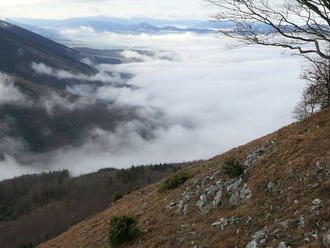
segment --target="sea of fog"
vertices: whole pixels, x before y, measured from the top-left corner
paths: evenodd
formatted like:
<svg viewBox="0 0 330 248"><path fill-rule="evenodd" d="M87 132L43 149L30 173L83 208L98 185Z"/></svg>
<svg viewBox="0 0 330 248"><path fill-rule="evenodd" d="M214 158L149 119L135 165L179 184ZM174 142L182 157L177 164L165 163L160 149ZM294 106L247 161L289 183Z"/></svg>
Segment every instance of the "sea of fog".
<svg viewBox="0 0 330 248"><path fill-rule="evenodd" d="M135 89L103 87L96 92L97 98L146 107L144 118L156 118L148 113L148 109L160 108L166 117L160 121L166 122L167 128L156 129L154 137L146 141L137 134L134 122L125 124L112 133L97 129L98 138L78 148L64 149L54 152L47 162L49 170L62 169L70 169L74 175L91 172L106 167L126 168L132 165L168 162L177 162L204 159L220 154L233 147L240 145L271 132L293 121L292 112L300 97L305 82L299 79L300 67L300 60L282 49L251 46L237 46L233 41L219 35L200 35L191 33L179 34L147 35L149 34L133 35L117 34L105 32L97 32L90 28L83 27L77 30L66 30L62 32L67 38L82 46L105 49L122 48L124 57L137 59L138 62L115 65L98 65L100 71L107 71L131 73L135 75L128 83L137 86ZM41 171L39 166L21 166L12 158L7 158L4 162L0 162L1 179ZM132 49L140 49L153 51L148 55L141 55ZM71 90L83 94L84 89L77 88Z"/></svg>

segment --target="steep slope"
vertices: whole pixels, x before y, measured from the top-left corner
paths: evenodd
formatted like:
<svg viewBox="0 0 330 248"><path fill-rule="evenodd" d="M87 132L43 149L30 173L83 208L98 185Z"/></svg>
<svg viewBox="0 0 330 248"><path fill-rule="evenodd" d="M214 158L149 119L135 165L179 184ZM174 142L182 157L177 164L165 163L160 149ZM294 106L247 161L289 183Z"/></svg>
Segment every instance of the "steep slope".
<svg viewBox="0 0 330 248"><path fill-rule="evenodd" d="M39 246L39 248L106 248L109 228L109 218L123 214L133 216L138 220L142 233L136 241L122 247L148 248L153 247L221 248L246 247L298 247L303 248L322 247L322 240L330 229L330 108L305 120L283 128L276 132L204 162L199 163L184 171L194 176L182 186L166 193L158 193L159 183L130 194L105 211L73 227L67 232L54 239ZM229 178L222 173L222 165L225 159L232 157L244 162L245 172L238 178Z"/></svg>

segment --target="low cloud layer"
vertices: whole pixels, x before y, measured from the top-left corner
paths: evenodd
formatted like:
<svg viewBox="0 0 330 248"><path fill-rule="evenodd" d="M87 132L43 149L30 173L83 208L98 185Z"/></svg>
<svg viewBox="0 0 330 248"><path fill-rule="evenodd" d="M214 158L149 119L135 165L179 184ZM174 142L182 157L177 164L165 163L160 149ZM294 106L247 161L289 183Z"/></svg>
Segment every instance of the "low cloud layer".
<svg viewBox="0 0 330 248"><path fill-rule="evenodd" d="M151 139L143 139L138 131L142 122L132 121L122 125L113 132L109 132L99 129L92 130L89 141L78 148L66 148L47 155L47 162L50 169L70 168L74 174L90 172L105 167L128 167L134 164L142 164L185 161L199 159L206 159L273 131L293 121L292 111L299 98L304 83L298 79L300 68L298 59L283 53L281 49L257 47L248 47L237 49L229 49L232 42L223 37L201 36L190 33L152 36L153 35L122 35L107 33L99 33L85 28L76 32L67 33L68 38L84 40L85 43L98 48L110 48L117 45L127 49L121 54L128 58L136 58L143 61L118 65L99 65L98 67L104 74L106 71L132 73L136 75L128 82L138 88L115 88L108 86L103 86L93 93L82 87L75 87L75 91L85 95L92 94L99 99L116 101L118 103L144 107L140 115L147 119L152 119L153 125L157 125ZM151 55L139 55L130 48L142 48L152 50ZM162 110L162 115L158 117L153 112L154 108Z"/></svg>
<svg viewBox="0 0 330 248"><path fill-rule="evenodd" d="M21 92L18 91L13 85L13 79L8 75L4 73L0 72L0 105L5 104L11 103L24 104L28 104L28 101Z"/></svg>

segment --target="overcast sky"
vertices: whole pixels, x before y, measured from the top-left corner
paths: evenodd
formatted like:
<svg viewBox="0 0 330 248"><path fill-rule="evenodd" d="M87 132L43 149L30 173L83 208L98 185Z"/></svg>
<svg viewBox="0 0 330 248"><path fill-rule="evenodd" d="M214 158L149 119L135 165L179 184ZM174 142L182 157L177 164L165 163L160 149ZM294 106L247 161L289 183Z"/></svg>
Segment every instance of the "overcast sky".
<svg viewBox="0 0 330 248"><path fill-rule="evenodd" d="M28 0L0 0L0 17L25 17L36 18L59 19L84 16L89 16L104 15L127 18L136 17L146 17L168 19L207 19L210 15L205 0L149 0Z"/></svg>

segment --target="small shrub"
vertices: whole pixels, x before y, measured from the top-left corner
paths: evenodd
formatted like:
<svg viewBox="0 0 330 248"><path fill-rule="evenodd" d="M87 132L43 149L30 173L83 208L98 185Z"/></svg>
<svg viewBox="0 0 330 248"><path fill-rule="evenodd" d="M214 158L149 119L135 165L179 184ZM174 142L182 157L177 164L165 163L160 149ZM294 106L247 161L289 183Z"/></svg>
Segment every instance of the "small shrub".
<svg viewBox="0 0 330 248"><path fill-rule="evenodd" d="M113 202L115 202L122 198L123 198L123 194L119 193L120 192L115 192L113 195Z"/></svg>
<svg viewBox="0 0 330 248"><path fill-rule="evenodd" d="M117 247L124 243L132 241L138 236L139 232L139 230L137 224L138 224L134 217L127 216L121 216L117 217L113 217L110 221L109 242L110 246L113 248Z"/></svg>
<svg viewBox="0 0 330 248"><path fill-rule="evenodd" d="M235 177L239 177L242 173L243 175L244 170L243 166L241 164L237 159L233 158L228 158L224 163L222 169L223 167L223 170L224 174L230 177L234 178Z"/></svg>
<svg viewBox="0 0 330 248"><path fill-rule="evenodd" d="M168 178L164 181L161 184L159 188L159 192L164 192L169 190L174 189L181 185L182 184L187 180L191 178L192 176L187 173L184 172L180 172Z"/></svg>

